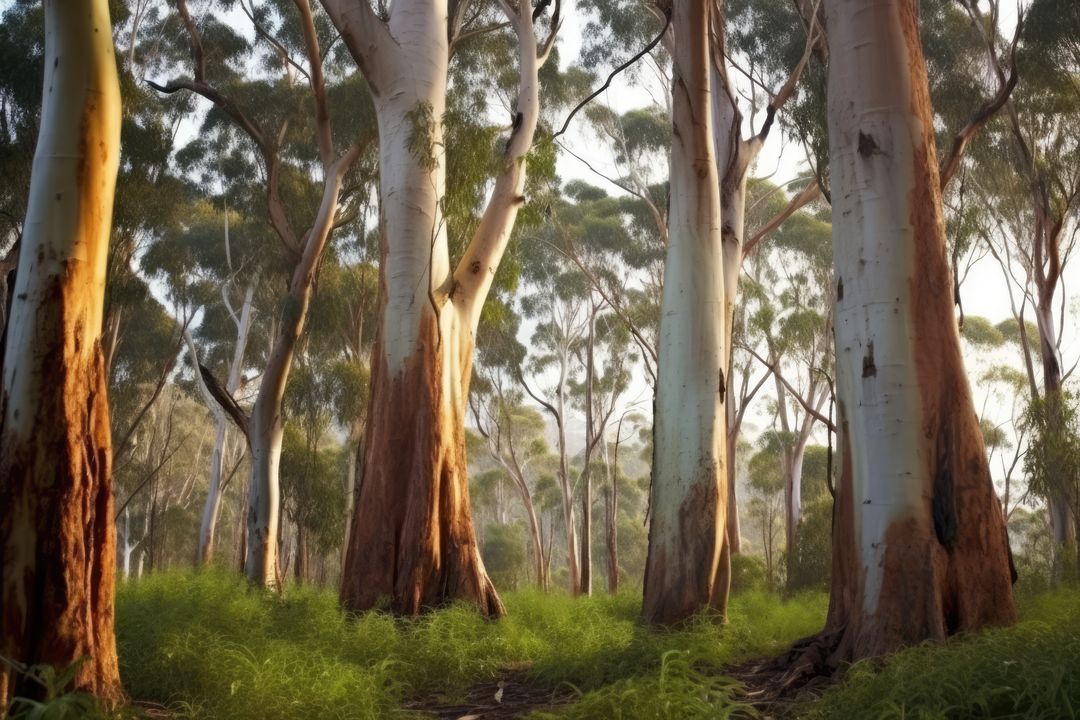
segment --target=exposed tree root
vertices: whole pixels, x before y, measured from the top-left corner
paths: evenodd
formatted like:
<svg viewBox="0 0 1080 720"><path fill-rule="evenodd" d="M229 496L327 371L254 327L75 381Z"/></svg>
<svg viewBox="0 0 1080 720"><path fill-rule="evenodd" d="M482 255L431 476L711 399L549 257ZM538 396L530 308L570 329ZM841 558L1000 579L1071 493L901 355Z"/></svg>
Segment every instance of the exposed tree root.
<svg viewBox="0 0 1080 720"><path fill-rule="evenodd" d="M836 680L841 667L832 659L842 637L842 632L823 632L797 641L790 649L780 655L750 661L729 667L724 673L744 684L736 698L754 706L768 717L785 717L790 709L807 695L817 695Z"/></svg>

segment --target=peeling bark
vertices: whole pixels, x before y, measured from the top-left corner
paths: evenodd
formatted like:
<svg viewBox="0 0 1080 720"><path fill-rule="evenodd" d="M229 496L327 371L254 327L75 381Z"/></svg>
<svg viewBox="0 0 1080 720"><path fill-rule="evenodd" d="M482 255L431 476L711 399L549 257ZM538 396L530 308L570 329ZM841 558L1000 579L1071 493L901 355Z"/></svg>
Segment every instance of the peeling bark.
<svg viewBox="0 0 1080 720"><path fill-rule="evenodd" d="M77 8L46 0L44 104L9 324L0 399L0 655L25 665L48 664L62 670L85 658L75 674L73 686L111 703L122 698L113 630L116 546L111 479L111 444L106 380L101 338L105 276L120 139L120 98L108 6L105 0L94 0ZM0 662L0 707L6 707L13 695L40 699L45 691L37 683Z"/></svg>
<svg viewBox="0 0 1080 720"><path fill-rule="evenodd" d="M930 101L915 0L824 0L830 34L829 121L833 179L835 273L844 293L837 300L835 319L841 470L836 493L832 590L828 620L821 641L828 645L830 664L887 653L908 644L1015 620L1005 526L997 503L960 350L945 243Z"/></svg>
<svg viewBox="0 0 1080 720"><path fill-rule="evenodd" d="M486 616L501 616L505 611L484 569L476 543L469 504L464 437L464 420L475 333L482 309L523 200L527 156L539 116L539 69L547 57L559 23L542 46L537 41L530 6L499 4L519 42L519 83L514 125L504 149L502 166L474 236L452 271L441 201L445 191L445 163L442 124L446 101L450 44L447 1L399 0L384 23L365 0L321 0L372 90L379 125L381 240L379 328L372 365L372 388L363 470L342 581L341 600L346 610L361 611L382 605L408 616L459 599L473 601Z"/></svg>

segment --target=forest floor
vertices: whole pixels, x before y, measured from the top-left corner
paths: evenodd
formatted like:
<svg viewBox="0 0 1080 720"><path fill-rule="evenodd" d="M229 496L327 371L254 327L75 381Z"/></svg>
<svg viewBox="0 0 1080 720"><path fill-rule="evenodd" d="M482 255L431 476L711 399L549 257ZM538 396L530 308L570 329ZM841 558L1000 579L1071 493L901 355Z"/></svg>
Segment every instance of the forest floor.
<svg viewBox="0 0 1080 720"><path fill-rule="evenodd" d="M1080 593L1076 589L1023 598L1019 625L937 645L922 645L879 661L856 664L834 683L816 683L777 703L769 696L768 677L754 674L752 660L777 656L796 640L816 632L823 622L827 598L818 592L783 600L769 593L748 590L733 596L727 626L700 617L677 631L652 631L637 622L641 596L633 591L576 600L560 595L525 591L506 593L507 619L487 622L466 607L449 608L412 621L374 613L344 619L331 591L290 587L281 597L249 592L241 579L214 572L160 574L120 587L117 605L117 627L122 676L129 696L150 705L153 717L225 719L348 718L441 718L499 720L506 718L661 719L740 717L879 718L1080 718Z"/></svg>

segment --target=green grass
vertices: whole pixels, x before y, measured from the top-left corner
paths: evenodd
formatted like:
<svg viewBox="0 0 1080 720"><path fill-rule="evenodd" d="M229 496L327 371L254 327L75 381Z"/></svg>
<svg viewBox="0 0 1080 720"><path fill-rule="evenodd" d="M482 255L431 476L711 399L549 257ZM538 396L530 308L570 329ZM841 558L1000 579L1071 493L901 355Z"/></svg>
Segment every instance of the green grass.
<svg viewBox="0 0 1080 720"><path fill-rule="evenodd" d="M1021 620L1016 626L958 638L939 644L923 644L892 655L887 660L856 663L839 684L826 692L819 701L807 701L797 710L797 716L818 720L860 718L871 720L992 718L1002 720L1015 718L1057 720L1080 717L1080 590L1074 588L1023 600L1021 607Z"/></svg>
<svg viewBox="0 0 1080 720"><path fill-rule="evenodd" d="M775 653L797 638L813 632L822 624L825 602L823 595L804 596L786 603L765 594L749 593L733 598L728 627L700 618L679 631L651 632L637 622L640 597L633 593L579 600L527 591L506 594L509 617L498 622L487 622L465 606L446 609L417 620L398 620L375 612L344 620L332 592L290 587L282 599L248 591L242 580L216 572L162 574L120 587L117 600L117 630L123 682L132 698L168 703L183 718L382 718L405 715L398 708L406 698L437 695L460 699L474 683L493 678L501 668L526 665L536 682L550 687L571 686L582 696L569 715L582 718L710 718L741 710L730 699L731 683L716 673L725 663Z"/></svg>
<svg viewBox="0 0 1080 720"><path fill-rule="evenodd" d="M251 718L407 718L401 707L406 699L438 697L460 701L472 685L491 679L507 667L528 667L532 680L543 687L572 692L577 702L552 713L533 713L532 719L633 720L753 717L753 710L731 699L735 684L722 673L725 666L748 658L773 655L822 627L826 598L817 593L782 602L772 595L752 591L733 597L728 626L699 617L677 631L649 631L638 622L640 596L634 592L579 600L527 591L506 594L508 618L488 623L467 607L449 608L412 621L371 613L345 620L332 592L290 587L282 598L249 592L243 580L217 572L161 574L119 588L117 626L123 681L132 698L167 703L180 717L240 720ZM1014 627L912 648L882 660L859 663L821 697L802 700L791 715L815 719L986 718L1080 718L1080 593L1075 589L1024 599L1019 624Z"/></svg>

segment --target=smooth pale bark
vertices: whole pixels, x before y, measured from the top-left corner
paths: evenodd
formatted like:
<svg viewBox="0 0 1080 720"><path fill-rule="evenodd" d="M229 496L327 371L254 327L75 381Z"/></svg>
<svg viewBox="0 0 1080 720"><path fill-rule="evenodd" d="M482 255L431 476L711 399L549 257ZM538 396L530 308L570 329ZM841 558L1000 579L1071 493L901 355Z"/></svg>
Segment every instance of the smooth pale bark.
<svg viewBox="0 0 1080 720"><path fill-rule="evenodd" d="M406 616L458 599L472 601L489 617L505 613L480 559L470 510L463 425L475 334L483 305L524 197L526 160L539 115L538 72L551 44L539 52L530 7L500 6L518 39L520 80L513 124L490 200L457 268L452 271L441 201L445 192L445 152L442 125L448 87L448 8L445 0L399 0L391 6L388 21L384 23L365 0L322 0L325 8L372 88L379 128L381 239L379 322L372 364L372 387L363 471L342 580L341 601L348 610L363 611L382 604Z"/></svg>
<svg viewBox="0 0 1080 720"><path fill-rule="evenodd" d="M573 505L573 490L570 479L565 421L566 413L566 388L568 373L568 348L560 359L560 370L556 402L556 416L559 453L559 470L558 477L562 494L562 503L563 521L567 536L566 543L569 590L572 596L580 595L581 588L581 577L579 561L577 525Z"/></svg>
<svg viewBox="0 0 1080 720"><path fill-rule="evenodd" d="M835 335L840 426L840 471L834 512L832 594L825 634L832 663L886 653L907 644L1015 620L1006 530L998 506L964 368L953 310L952 282L946 253L931 108L915 0L825 0L830 40L829 106L836 296Z"/></svg>
<svg viewBox="0 0 1080 720"><path fill-rule="evenodd" d="M671 153L669 233L659 334L659 374L655 401L650 530L644 589L643 618L650 623L675 623L709 606L723 615L726 609L727 586L716 582L725 548L727 502L724 371L727 360L720 193L714 145L710 99L709 3L704 0L676 0L673 9L673 136Z"/></svg>
<svg viewBox="0 0 1080 720"><path fill-rule="evenodd" d="M266 587L276 587L279 581L277 544L280 528L280 492L279 469L283 436L282 407L285 389L298 341L303 330L314 289L315 271L333 227L343 176L359 156L360 150L355 146L324 168L323 194L318 214L306 237L303 254L293 271L283 312L276 326L270 357L263 375L247 429L247 438L251 454L251 472L248 498L245 573L252 583Z"/></svg>
<svg viewBox="0 0 1080 720"><path fill-rule="evenodd" d="M220 514L223 489L224 460L228 451L228 420L224 411L208 390L199 372L195 374L206 405L215 417L215 438L211 456L210 474L207 495L201 518L196 560L196 566L206 566L212 563L217 522ZM237 335L225 387L230 396L236 392L242 378L243 360L252 323L254 283L246 288L240 314L236 319ZM185 332L185 338L194 363L198 367L196 350L190 333Z"/></svg>
<svg viewBox="0 0 1080 720"><path fill-rule="evenodd" d="M0 391L0 656L26 665L47 664L64 670L82 659L71 686L113 703L121 698L113 625L116 546L111 479L111 441L101 336L106 265L120 145L121 103L107 1L94 0L77 5L45 0L45 69L42 117L31 179L30 196L10 315ZM0 707L5 707L14 695L41 699L46 689L0 662Z"/></svg>
<svg viewBox="0 0 1080 720"><path fill-rule="evenodd" d="M611 595L617 593L619 585L618 568L618 535L617 530L618 508L618 457L619 435L621 428L621 420L617 427L615 447L610 464L607 458L608 446L604 444L605 465L610 468L609 476L610 480L609 486L605 488L605 514L606 530L605 535L607 555L607 569L608 591Z"/></svg>

